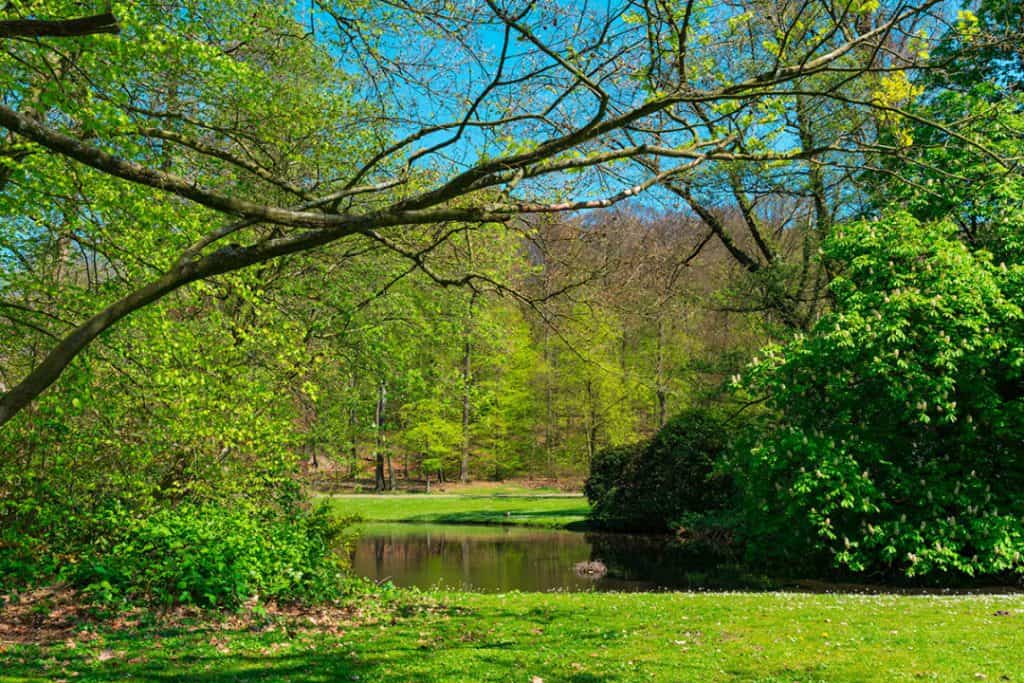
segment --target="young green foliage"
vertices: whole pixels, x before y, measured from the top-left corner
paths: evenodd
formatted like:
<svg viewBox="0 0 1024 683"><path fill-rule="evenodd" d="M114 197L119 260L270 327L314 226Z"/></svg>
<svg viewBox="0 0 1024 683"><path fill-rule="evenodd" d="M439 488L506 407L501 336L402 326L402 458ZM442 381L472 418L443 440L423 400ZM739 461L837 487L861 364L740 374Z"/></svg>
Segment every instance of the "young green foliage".
<svg viewBox="0 0 1024 683"><path fill-rule="evenodd" d="M1024 268L994 263L988 253L968 250L949 223L924 223L902 213L843 226L825 245L825 257L840 274L831 285L836 309L821 319L811 332L783 346L769 347L746 375L745 386L777 410L781 419L741 467L746 470L752 540L762 553L821 551L836 564L860 572L918 575L957 574L977 575L1024 571L1024 509L1017 493L1024 484L1024 463L1020 458L1020 434L1024 419L1024 316L1019 305Z"/></svg>

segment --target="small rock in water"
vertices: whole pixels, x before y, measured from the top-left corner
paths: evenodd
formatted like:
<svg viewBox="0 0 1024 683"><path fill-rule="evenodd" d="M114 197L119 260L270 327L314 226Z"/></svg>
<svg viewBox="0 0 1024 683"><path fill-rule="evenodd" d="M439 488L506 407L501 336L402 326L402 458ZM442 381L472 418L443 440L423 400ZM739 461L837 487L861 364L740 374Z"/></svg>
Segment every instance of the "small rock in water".
<svg viewBox="0 0 1024 683"><path fill-rule="evenodd" d="M594 560L592 561L585 561L576 563L574 567L575 571L578 576L592 578L598 578L604 576L607 572L607 567L601 560Z"/></svg>

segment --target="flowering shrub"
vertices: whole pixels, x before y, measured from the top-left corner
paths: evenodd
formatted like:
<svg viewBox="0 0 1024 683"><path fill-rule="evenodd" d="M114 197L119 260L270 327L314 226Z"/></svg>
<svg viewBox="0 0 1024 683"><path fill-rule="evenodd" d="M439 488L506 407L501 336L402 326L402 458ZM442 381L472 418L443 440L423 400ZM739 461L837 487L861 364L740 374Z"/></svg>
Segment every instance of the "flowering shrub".
<svg viewBox="0 0 1024 683"><path fill-rule="evenodd" d="M825 256L840 274L831 285L836 307L807 335L766 351L766 357L754 363L742 384L754 394L765 397L782 418L739 467L748 504L748 533L761 554L797 557L816 550L827 554L836 565L858 571L916 576L949 573L972 575L1024 572L1024 376L1024 318L1020 306L1024 267L995 264L987 253L968 250L948 223L925 224L905 215L895 215L878 222L861 222L843 227L825 245Z"/></svg>

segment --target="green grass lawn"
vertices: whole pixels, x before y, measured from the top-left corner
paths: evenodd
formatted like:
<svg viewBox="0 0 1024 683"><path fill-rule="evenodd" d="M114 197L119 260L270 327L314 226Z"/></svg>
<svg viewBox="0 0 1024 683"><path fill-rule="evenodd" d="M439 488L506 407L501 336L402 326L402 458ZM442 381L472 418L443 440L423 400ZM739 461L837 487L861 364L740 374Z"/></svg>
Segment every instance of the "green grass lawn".
<svg viewBox="0 0 1024 683"><path fill-rule="evenodd" d="M590 508L585 498L577 494L541 494L523 495L502 493L485 495L467 494L360 494L325 496L332 508L341 515L357 515L368 521L390 521L455 524L499 524L556 528L581 526Z"/></svg>
<svg viewBox="0 0 1024 683"><path fill-rule="evenodd" d="M0 681L310 681L530 681L591 683L599 681L940 681L1024 681L1024 596L918 597L785 594L528 594L482 595L440 593L428 595L405 594L397 605L354 616L350 622L298 618L287 624L238 626L207 621L70 634L45 645L0 644Z"/></svg>

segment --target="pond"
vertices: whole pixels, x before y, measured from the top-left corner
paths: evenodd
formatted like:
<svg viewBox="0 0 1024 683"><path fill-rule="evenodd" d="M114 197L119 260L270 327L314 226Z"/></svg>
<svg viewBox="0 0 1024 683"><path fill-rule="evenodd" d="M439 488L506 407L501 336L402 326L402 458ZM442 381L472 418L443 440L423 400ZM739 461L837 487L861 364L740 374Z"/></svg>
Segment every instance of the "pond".
<svg viewBox="0 0 1024 683"><path fill-rule="evenodd" d="M705 588L764 587L720 567L711 567L698 555L683 552L669 537L597 533L514 527L386 523L364 524L351 558L354 572L378 581L391 580L396 586L430 588L439 587L483 592L528 591L646 591Z"/></svg>
<svg viewBox="0 0 1024 683"><path fill-rule="evenodd" d="M687 548L670 537L586 532L517 527L406 523L364 523L351 555L354 572L377 581L390 581L400 587L443 588L481 592L617 591L642 592L673 590L789 590L816 592L957 594L984 593L1021 593L1022 585L972 585L928 588L879 584L833 583L822 580L781 580L759 575L735 560L717 558L704 551Z"/></svg>

